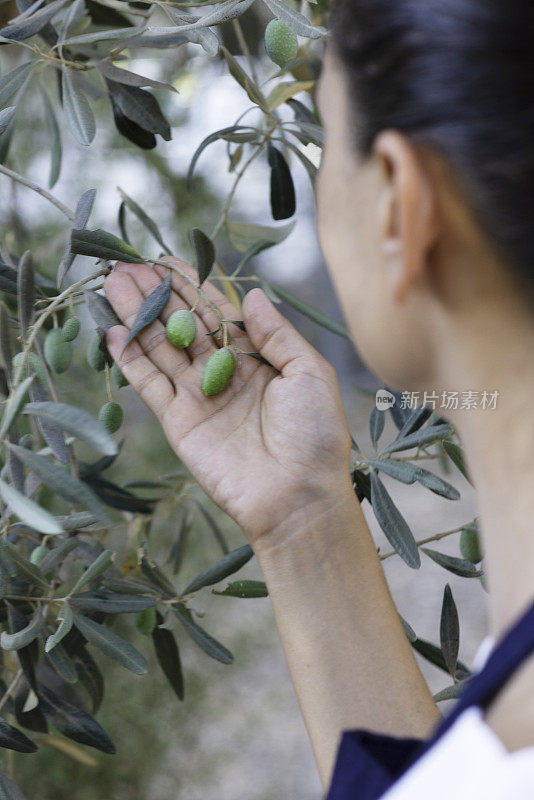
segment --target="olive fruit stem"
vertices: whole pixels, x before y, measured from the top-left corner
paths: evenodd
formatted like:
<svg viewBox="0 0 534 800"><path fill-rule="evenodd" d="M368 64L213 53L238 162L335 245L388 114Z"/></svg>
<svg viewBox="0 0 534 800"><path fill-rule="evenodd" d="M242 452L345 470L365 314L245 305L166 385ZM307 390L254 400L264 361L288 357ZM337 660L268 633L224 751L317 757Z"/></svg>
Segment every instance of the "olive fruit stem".
<svg viewBox="0 0 534 800"><path fill-rule="evenodd" d="M113 402L113 398L112 393L110 377L110 368L106 361L105 369L106 390L108 401Z"/></svg>

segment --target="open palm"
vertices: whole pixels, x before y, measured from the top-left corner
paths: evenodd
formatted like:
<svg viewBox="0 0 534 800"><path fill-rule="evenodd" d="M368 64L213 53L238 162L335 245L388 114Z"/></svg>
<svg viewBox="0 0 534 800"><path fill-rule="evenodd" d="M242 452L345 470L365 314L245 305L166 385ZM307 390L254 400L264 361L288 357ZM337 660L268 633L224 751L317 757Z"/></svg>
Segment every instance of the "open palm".
<svg viewBox="0 0 534 800"><path fill-rule="evenodd" d="M105 281L104 292L125 326L115 326L107 332L108 348L127 379L160 421L171 446L211 499L238 523L252 543L303 505L323 504L349 487L350 435L334 369L275 308L261 289L253 289L245 296L241 311L210 283L203 283L203 292L219 307L226 319L245 321L246 334L233 324L228 326L235 346L246 352L259 352L273 367L246 355L238 356L237 368L229 386L217 396L205 397L200 386L204 363L219 345L210 331L216 330L220 321L203 298L195 310L197 335L191 347L179 350L166 339L165 322L176 309L192 308L197 296L195 288L177 272L172 273L173 291L160 320L145 328L120 356L142 300L156 288L167 272L165 267L119 263ZM197 280L197 271L179 259L168 259Z"/></svg>

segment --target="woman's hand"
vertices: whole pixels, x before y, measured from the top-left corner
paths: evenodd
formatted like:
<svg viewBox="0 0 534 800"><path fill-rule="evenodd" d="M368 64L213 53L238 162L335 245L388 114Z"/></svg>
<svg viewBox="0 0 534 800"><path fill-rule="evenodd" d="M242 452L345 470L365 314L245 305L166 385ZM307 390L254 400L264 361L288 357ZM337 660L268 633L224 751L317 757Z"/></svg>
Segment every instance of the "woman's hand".
<svg viewBox="0 0 534 800"><path fill-rule="evenodd" d="M198 294L193 286L174 270L172 274L173 290L162 317L143 330L120 356L142 300L155 289L167 272L164 267L119 263L103 284L106 296L125 325L110 328L106 337L109 351L132 386L158 418L173 449L212 500L239 524L252 545L305 505L321 513L336 503L341 494L352 491L350 476L350 434L334 369L277 310L261 289L253 288L244 298L241 312L212 284L205 282L202 290L221 310L225 319L244 320L247 335L236 326L228 326L236 346L247 352L259 352L276 370L247 355L239 355L237 368L229 386L217 396L205 397L200 387L204 364L217 347L214 337L206 334L219 326L219 319L202 297L195 311L197 335L191 347L180 351L167 340L164 324L174 310L192 307ZM183 261L168 258L197 281L197 272Z"/></svg>

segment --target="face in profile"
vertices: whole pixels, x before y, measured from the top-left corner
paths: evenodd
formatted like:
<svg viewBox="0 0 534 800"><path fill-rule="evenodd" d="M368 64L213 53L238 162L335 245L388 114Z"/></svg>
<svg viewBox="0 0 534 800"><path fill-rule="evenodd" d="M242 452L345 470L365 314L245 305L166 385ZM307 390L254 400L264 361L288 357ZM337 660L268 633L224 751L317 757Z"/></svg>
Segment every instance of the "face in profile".
<svg viewBox="0 0 534 800"><path fill-rule="evenodd" d="M415 390L428 379L428 368L431 358L428 326L431 309L426 291L416 283L403 293L398 289L403 283L403 234L396 222L401 211L395 179L408 152L399 135L391 131L381 135L381 150L363 158L358 152L355 133L359 111L353 107L344 68L328 45L318 88L317 101L325 132L325 144L316 185L316 205L319 242L346 322L358 351L371 370L392 388Z"/></svg>

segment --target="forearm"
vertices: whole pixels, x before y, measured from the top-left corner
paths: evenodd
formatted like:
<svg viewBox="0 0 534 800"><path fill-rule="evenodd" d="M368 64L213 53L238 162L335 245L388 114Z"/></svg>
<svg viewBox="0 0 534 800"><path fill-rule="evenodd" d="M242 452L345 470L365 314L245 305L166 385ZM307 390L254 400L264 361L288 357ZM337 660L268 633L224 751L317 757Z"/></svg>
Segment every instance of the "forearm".
<svg viewBox="0 0 534 800"><path fill-rule="evenodd" d="M317 512L309 507L286 520L284 528L262 537L253 547L266 582L283 648L324 789L329 785L342 729L361 727L398 736L428 736L441 716L418 666L395 608L365 517L353 492L346 491L330 511Z"/></svg>

